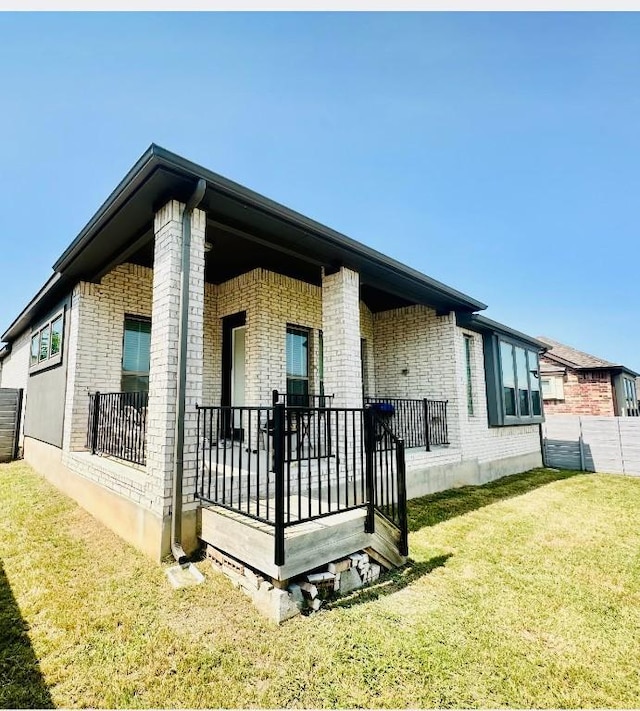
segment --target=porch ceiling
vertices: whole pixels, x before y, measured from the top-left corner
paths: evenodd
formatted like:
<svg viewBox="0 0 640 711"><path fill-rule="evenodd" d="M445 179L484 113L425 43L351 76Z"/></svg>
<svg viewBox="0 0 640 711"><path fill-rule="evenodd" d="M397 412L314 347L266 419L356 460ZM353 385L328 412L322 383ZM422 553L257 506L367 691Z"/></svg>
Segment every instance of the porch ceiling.
<svg viewBox="0 0 640 711"><path fill-rule="evenodd" d="M206 240L213 245L211 251L206 255L205 268L206 282L219 284L256 268L262 268L316 285L321 285L321 266L316 260L303 258L268 246L253 238L242 236L238 233L221 228L214 220L209 220L207 225ZM414 303L369 284L364 283L361 288L361 297L369 309L376 312L407 306ZM149 267L153 267L153 236L150 229L146 234L147 238L144 243L127 261Z"/></svg>

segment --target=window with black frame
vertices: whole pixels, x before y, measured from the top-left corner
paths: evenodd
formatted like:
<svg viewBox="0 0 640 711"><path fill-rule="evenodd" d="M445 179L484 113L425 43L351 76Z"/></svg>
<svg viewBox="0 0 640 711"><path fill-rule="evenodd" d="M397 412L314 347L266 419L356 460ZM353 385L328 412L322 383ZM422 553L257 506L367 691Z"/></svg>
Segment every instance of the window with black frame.
<svg viewBox="0 0 640 711"><path fill-rule="evenodd" d="M505 424L517 421L538 418L542 416L541 405L539 368L537 352L511 342L500 340L500 365L502 389L502 401Z"/></svg>
<svg viewBox="0 0 640 711"><path fill-rule="evenodd" d="M310 330L300 327L288 326L286 332L286 361L287 395L288 404L292 406L309 406L309 352Z"/></svg>
<svg viewBox="0 0 640 711"><path fill-rule="evenodd" d="M32 333L31 337L30 358L29 362L30 372L35 372L61 363L62 357L63 336L64 324L64 311L60 311L49 320Z"/></svg>
<svg viewBox="0 0 640 711"><path fill-rule="evenodd" d="M124 323L121 388L122 392L148 392L149 386L150 350L151 328L151 320L145 317L127 316Z"/></svg>

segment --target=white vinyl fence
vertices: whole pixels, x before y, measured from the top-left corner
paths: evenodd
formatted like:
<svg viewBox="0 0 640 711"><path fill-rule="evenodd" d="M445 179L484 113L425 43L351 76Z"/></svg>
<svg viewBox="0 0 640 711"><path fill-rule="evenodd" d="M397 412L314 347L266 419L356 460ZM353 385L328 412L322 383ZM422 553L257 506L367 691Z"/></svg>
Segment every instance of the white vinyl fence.
<svg viewBox="0 0 640 711"><path fill-rule="evenodd" d="M640 476L640 417L551 416L547 416L546 421L542 427L545 465L550 467L598 472L619 473Z"/></svg>

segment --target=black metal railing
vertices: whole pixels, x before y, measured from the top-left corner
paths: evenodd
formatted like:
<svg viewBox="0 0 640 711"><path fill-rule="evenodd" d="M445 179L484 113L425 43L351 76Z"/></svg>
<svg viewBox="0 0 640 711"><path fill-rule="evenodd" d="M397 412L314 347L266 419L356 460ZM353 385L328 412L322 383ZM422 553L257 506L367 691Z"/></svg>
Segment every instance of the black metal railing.
<svg viewBox="0 0 640 711"><path fill-rule="evenodd" d="M333 406L334 394L328 395L323 394L281 393L277 390L272 390L272 405L283 404L289 407L318 408L330 408Z"/></svg>
<svg viewBox="0 0 640 711"><path fill-rule="evenodd" d="M103 393L97 392L89 395L89 408L86 445L92 454L100 454L110 456L141 465L146 465L146 440L148 397L148 392L133 392Z"/></svg>
<svg viewBox="0 0 640 711"><path fill-rule="evenodd" d="M406 448L425 447L428 452L432 446L449 444L447 418L447 401L439 401L427 399L410 399L379 397L375 398L365 397L365 405L370 405L396 435L403 440Z"/></svg>
<svg viewBox="0 0 640 711"><path fill-rule="evenodd" d="M408 532L405 453L405 442L392 431L383 417L370 405L364 410L365 433L366 471L368 482L367 490L374 492L369 500L367 530L374 532L374 511L378 510L384 517L399 529L400 535L399 553L404 556L408 555Z"/></svg>
<svg viewBox="0 0 640 711"><path fill-rule="evenodd" d="M196 495L199 499L240 513L275 527L275 565L284 564L284 536L287 527L360 507L368 507L367 530L373 531L372 507L377 507L395 526L402 520L400 499L406 500L403 483L398 485L398 476L404 481L404 446L397 445L400 441L374 413L357 408L289 407L278 403L272 407L198 407L198 437Z"/></svg>
<svg viewBox="0 0 640 711"><path fill-rule="evenodd" d="M449 445L447 414L447 401L443 401L424 399L425 407L426 427L428 442L428 447L435 445Z"/></svg>

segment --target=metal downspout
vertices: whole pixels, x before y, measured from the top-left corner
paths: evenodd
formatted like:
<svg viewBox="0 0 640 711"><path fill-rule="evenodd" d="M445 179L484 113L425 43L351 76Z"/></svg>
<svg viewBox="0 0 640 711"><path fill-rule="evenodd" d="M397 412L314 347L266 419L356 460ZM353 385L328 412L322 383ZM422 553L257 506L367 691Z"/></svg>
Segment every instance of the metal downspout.
<svg viewBox="0 0 640 711"><path fill-rule="evenodd" d="M176 561L180 564L186 563L188 559L182 547L182 499L184 462L185 400L187 365L190 259L191 235L191 217L194 210L200 203L206 190L206 181L200 178L194 192L186 204L182 220L182 241L180 303L180 317L178 335L179 350L178 355L178 373L176 397L176 420L175 425L171 528L171 551Z"/></svg>

